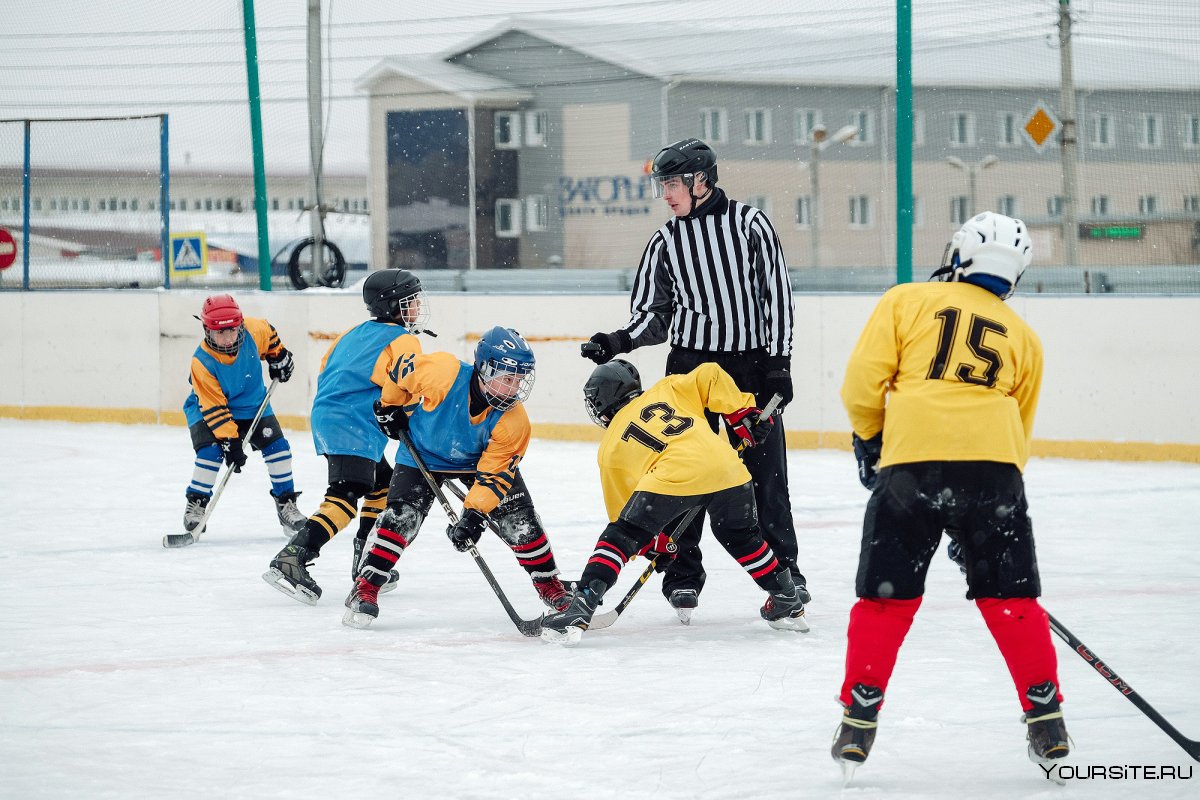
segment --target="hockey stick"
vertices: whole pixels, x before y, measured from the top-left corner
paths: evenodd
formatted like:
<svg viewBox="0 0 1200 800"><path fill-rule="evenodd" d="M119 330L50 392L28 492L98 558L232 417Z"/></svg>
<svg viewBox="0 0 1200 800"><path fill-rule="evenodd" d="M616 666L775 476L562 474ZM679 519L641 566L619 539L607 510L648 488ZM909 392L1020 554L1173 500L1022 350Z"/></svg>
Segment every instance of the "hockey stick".
<svg viewBox="0 0 1200 800"><path fill-rule="evenodd" d="M1054 616L1047 614L1051 630L1065 642L1098 673L1190 755L1195 760L1200 761L1200 741L1187 738L1171 724L1145 700L1109 666L1060 623Z"/></svg>
<svg viewBox="0 0 1200 800"><path fill-rule="evenodd" d="M655 571L657 560L663 554L657 553L650 560L640 576L614 610L593 616L588 625L588 630L597 630L606 628L614 624L619 617ZM673 545L680 536L702 510L702 506L696 506L689 510L669 536L669 545ZM758 420L771 416L782 401L782 396L776 393L758 415ZM744 450L746 442L742 442L737 449L739 453Z"/></svg>
<svg viewBox="0 0 1200 800"><path fill-rule="evenodd" d="M199 541L201 535L205 532L207 523L230 477L236 471L230 464L225 470L214 491L199 524L193 532L186 532L182 534L168 534L163 537L163 548L178 548L187 546ZM243 438L247 441L251 439L263 415L273 393L279 383L279 379L272 379L265 396Z"/></svg>
<svg viewBox="0 0 1200 800"><path fill-rule="evenodd" d="M539 637L542 627L542 616L532 620L522 619L511 604L493 574L476 547L473 545L467 549L519 632L528 637ZM400 431L400 441L404 444L427 483L436 496L452 524L457 524L458 515L451 506L437 481L431 473L405 431Z"/></svg>

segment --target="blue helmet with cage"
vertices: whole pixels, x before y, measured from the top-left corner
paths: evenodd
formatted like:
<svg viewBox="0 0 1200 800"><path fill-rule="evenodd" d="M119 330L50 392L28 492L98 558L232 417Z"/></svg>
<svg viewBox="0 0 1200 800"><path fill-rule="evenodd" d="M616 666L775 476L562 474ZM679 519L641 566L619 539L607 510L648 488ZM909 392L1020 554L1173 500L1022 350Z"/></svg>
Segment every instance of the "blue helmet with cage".
<svg viewBox="0 0 1200 800"><path fill-rule="evenodd" d="M486 401L494 409L504 411L528 399L533 387L535 376L535 358L532 350L520 334L511 328L496 326L483 334L474 352L474 369L479 381L479 386Z"/></svg>

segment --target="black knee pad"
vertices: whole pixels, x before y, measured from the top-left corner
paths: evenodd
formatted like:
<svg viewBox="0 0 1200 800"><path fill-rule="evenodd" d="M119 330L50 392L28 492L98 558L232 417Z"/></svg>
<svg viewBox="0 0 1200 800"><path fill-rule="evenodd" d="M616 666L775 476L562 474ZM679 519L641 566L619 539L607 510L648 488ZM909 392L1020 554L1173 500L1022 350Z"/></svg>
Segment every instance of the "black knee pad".
<svg viewBox="0 0 1200 800"><path fill-rule="evenodd" d="M491 514L491 519L495 522L498 534L505 542L511 546L526 544L544 535L544 529L540 519L532 506L526 505L515 507L512 511L506 512L500 507Z"/></svg>

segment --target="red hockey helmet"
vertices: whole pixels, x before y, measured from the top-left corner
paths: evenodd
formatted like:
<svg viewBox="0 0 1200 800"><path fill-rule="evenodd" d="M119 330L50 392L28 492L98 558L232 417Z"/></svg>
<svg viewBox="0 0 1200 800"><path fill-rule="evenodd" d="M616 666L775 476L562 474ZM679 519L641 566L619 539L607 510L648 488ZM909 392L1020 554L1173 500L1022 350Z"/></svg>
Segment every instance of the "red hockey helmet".
<svg viewBox="0 0 1200 800"><path fill-rule="evenodd" d="M227 294L213 295L205 300L202 309L201 320L205 328L211 330L220 330L239 327L243 322L243 315L238 305L232 296Z"/></svg>

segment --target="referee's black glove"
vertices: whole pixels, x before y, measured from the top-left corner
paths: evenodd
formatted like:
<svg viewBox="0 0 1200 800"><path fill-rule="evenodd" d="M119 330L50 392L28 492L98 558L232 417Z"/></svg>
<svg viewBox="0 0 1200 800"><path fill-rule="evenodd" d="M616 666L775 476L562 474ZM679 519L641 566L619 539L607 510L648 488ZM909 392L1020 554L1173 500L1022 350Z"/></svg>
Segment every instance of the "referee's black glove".
<svg viewBox="0 0 1200 800"><path fill-rule="evenodd" d="M780 411L793 400L793 386L790 371L790 358L786 356L773 356L766 359L766 371L763 395L768 398L778 393L782 399L779 407Z"/></svg>
<svg viewBox="0 0 1200 800"><path fill-rule="evenodd" d="M611 333L599 332L593 335L588 342L581 345L581 355L598 364L606 363L619 354L630 352L632 348L632 341L628 333L622 329Z"/></svg>

